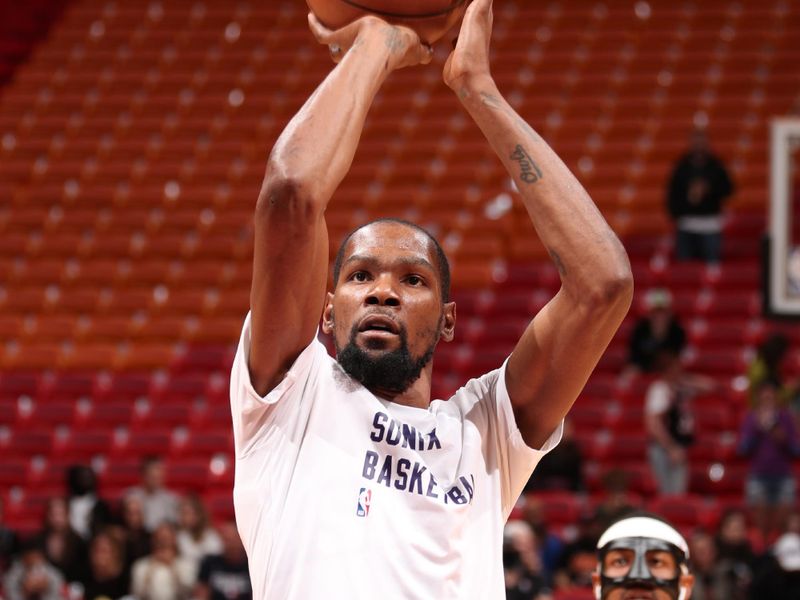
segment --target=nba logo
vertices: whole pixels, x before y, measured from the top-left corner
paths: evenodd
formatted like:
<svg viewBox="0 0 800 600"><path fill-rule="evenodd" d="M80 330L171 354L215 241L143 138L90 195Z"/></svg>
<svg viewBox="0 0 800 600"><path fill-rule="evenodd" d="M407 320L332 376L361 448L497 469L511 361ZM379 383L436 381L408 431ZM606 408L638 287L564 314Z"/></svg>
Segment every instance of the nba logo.
<svg viewBox="0 0 800 600"><path fill-rule="evenodd" d="M371 490L365 488L361 488L359 494L356 515L360 517L364 517L368 516L370 507L371 499Z"/></svg>

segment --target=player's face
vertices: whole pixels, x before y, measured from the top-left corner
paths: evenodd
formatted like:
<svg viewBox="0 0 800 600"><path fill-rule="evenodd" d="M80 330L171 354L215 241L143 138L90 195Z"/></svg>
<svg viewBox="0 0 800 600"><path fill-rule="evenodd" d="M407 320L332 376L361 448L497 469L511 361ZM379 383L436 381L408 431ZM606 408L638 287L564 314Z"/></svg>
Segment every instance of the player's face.
<svg viewBox="0 0 800 600"><path fill-rule="evenodd" d="M325 317L325 329L332 332L337 350L352 346L369 358L377 358L391 353L406 352L413 363L430 354L440 338L451 339L454 321L454 307L453 303L443 304L440 275L436 265L435 250L425 235L402 224L389 222L372 224L356 232L348 243L335 293L330 297Z"/></svg>

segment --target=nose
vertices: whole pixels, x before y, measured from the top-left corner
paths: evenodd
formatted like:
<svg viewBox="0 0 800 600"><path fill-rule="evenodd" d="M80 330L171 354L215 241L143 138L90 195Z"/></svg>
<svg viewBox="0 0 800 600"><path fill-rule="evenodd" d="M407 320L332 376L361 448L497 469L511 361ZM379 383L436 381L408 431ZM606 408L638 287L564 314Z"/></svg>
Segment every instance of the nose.
<svg viewBox="0 0 800 600"><path fill-rule="evenodd" d="M365 300L366 305L393 306L400 306L400 300L397 292L393 278L387 273L376 278L373 285L368 294Z"/></svg>

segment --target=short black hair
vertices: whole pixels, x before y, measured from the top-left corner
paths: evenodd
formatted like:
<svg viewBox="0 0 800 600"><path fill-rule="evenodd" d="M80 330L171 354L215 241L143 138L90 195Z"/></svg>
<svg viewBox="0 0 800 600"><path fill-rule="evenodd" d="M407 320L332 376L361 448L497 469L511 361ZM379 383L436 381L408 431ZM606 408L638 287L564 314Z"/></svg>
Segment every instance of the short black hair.
<svg viewBox="0 0 800 600"><path fill-rule="evenodd" d="M450 280L451 280L449 263L445 253L438 241L431 233L424 228L412 222L402 219L391 217L386 217L375 219L356 228L346 235L338 249L334 262L333 271L333 286L335 290L338 281L344 259L344 250L353 235L360 230L368 226L379 223L395 223L409 227L425 235L432 243L435 249L437 267L439 271L443 302L449 302L450 294Z"/></svg>
<svg viewBox="0 0 800 600"><path fill-rule="evenodd" d="M163 464L163 459L159 455L153 454L148 454L143 457L140 463L140 472L145 473L152 465L159 464Z"/></svg>

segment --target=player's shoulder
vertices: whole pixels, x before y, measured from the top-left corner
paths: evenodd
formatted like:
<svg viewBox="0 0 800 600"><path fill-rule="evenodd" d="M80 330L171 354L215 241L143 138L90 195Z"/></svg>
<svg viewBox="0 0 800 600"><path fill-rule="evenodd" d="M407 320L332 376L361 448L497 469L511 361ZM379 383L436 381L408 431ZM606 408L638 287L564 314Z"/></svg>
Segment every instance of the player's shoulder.
<svg viewBox="0 0 800 600"><path fill-rule="evenodd" d="M488 372L478 377L472 378L466 382L451 395L447 401L441 403L441 408L458 409L463 415L472 410L477 405L485 404L485 400L492 400L496 398L499 388L504 386L503 370L505 365Z"/></svg>

